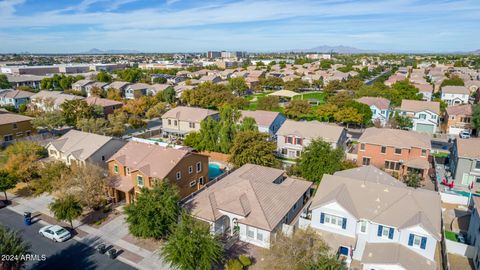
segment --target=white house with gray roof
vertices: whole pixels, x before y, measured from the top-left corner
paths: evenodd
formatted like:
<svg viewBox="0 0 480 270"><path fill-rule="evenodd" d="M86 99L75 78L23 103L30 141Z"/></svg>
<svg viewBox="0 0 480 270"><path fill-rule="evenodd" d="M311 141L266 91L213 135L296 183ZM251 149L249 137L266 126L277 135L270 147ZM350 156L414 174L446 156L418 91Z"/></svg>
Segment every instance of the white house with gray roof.
<svg viewBox="0 0 480 270"><path fill-rule="evenodd" d="M192 107L184 106L178 106L168 111L162 115L162 137L178 137L182 138L191 132L196 132L200 130L200 126L201 122L209 117L211 117L216 120L220 119L219 118L219 114L217 111L201 108Z"/></svg>
<svg viewBox="0 0 480 270"><path fill-rule="evenodd" d="M300 121L286 120L277 132L277 154L282 157L293 159L300 157L305 147L309 145L314 139L321 139L326 142L330 143L333 148L345 146L348 139L346 129L336 125L323 123L316 121Z"/></svg>
<svg viewBox="0 0 480 270"><path fill-rule="evenodd" d="M371 117L372 122L379 122L381 126L385 126L386 125L391 114L390 104L390 100L380 97L362 97L358 99L355 101L365 104L369 106L372 112L372 119Z"/></svg>
<svg viewBox="0 0 480 270"><path fill-rule="evenodd" d="M310 204L305 210L298 223L300 228L314 228L332 249L351 250L344 255L351 261L365 270L378 269L416 269L420 270L425 269L432 270L436 269L435 253L442 234L441 225L441 203L439 193L423 189L413 189L405 185L374 166L365 166L335 173L334 175L324 175L316 193Z"/></svg>
<svg viewBox="0 0 480 270"><path fill-rule="evenodd" d="M282 114L278 112L264 111L263 110L249 111L241 110L241 116L239 120L241 123L246 117L253 118L255 121L259 132L266 133L273 137L277 132L282 125L286 121L286 117Z"/></svg>
<svg viewBox="0 0 480 270"><path fill-rule="evenodd" d="M441 90L441 100L447 103L449 105L448 106L464 104L468 104L469 101L470 91L467 87L463 86L444 86Z"/></svg>
<svg viewBox="0 0 480 270"><path fill-rule="evenodd" d="M437 128L439 123L440 113L440 103L431 101L407 100L402 100L401 106L399 110L401 115L411 118L413 123L413 127L412 130L419 132L429 133L432 134L437 132Z"/></svg>
<svg viewBox="0 0 480 270"><path fill-rule="evenodd" d="M116 152L125 145L125 142L112 137L106 136L74 130L71 130L59 138L46 145L47 150L50 158L61 161L68 165L75 163L83 165L87 162L94 163L100 166L106 166L106 161Z"/></svg>

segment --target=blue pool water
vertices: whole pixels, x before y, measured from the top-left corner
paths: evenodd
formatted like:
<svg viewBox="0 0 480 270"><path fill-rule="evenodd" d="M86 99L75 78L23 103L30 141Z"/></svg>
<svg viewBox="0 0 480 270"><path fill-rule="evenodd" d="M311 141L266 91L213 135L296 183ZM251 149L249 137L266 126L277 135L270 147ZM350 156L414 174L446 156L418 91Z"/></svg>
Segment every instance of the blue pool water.
<svg viewBox="0 0 480 270"><path fill-rule="evenodd" d="M209 168L209 172L208 173L209 179L213 179L219 175L223 173L223 170L221 170L219 164L213 163L209 163L208 168Z"/></svg>

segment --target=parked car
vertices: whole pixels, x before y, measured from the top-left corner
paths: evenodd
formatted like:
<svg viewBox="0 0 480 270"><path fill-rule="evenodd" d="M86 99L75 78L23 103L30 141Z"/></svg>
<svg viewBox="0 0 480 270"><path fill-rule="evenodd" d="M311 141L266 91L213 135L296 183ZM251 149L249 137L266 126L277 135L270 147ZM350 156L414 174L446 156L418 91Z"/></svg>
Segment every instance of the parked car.
<svg viewBox="0 0 480 270"><path fill-rule="evenodd" d="M460 138L465 139L469 139L471 137L470 132L466 131L462 131L461 133L460 131L460 135L459 133Z"/></svg>
<svg viewBox="0 0 480 270"><path fill-rule="evenodd" d="M71 237L71 233L66 229L60 226L56 225L49 225L42 227L39 231L40 234L45 237L55 242L61 242L65 241Z"/></svg>
<svg viewBox="0 0 480 270"><path fill-rule="evenodd" d="M0 200L0 209L3 208L7 205L6 202L7 201Z"/></svg>

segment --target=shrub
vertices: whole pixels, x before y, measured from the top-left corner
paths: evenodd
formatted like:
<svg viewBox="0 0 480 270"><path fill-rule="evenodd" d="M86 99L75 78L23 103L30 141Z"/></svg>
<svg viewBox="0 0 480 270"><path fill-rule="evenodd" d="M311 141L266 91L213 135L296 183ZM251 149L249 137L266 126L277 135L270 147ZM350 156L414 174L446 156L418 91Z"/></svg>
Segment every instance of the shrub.
<svg viewBox="0 0 480 270"><path fill-rule="evenodd" d="M239 260L244 267L247 267L252 265L252 263L249 257L245 255L241 255L238 260Z"/></svg>
<svg viewBox="0 0 480 270"><path fill-rule="evenodd" d="M231 259L227 262L226 269L227 270L242 270L243 268L243 266L241 262L237 259Z"/></svg>

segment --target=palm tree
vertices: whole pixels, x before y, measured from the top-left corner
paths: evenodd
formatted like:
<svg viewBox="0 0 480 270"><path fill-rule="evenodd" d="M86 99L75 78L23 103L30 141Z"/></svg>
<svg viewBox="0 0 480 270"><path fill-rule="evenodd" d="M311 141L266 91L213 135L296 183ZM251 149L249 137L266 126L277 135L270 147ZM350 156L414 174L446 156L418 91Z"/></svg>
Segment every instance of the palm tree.
<svg viewBox="0 0 480 270"><path fill-rule="evenodd" d="M57 220L69 221L72 229L73 229L73 225L72 220L78 217L82 214L82 208L79 202L72 196L70 195L63 198L57 199L49 205L50 210L52 211L54 215Z"/></svg>
<svg viewBox="0 0 480 270"><path fill-rule="evenodd" d="M11 270L21 269L25 263L25 260L20 258L24 255L30 254L29 250L30 246L27 242L23 241L21 237L14 231L10 230L6 227L0 226L0 254L16 257L16 256L20 257L18 260L0 260L0 269Z"/></svg>

